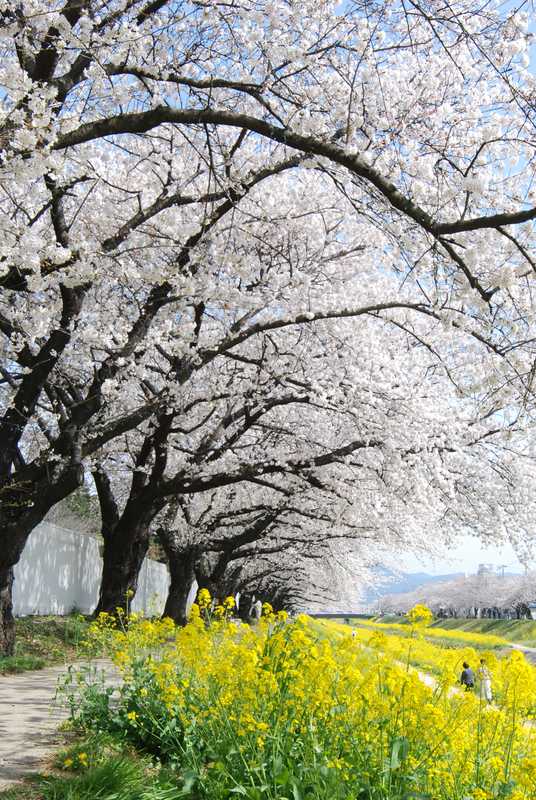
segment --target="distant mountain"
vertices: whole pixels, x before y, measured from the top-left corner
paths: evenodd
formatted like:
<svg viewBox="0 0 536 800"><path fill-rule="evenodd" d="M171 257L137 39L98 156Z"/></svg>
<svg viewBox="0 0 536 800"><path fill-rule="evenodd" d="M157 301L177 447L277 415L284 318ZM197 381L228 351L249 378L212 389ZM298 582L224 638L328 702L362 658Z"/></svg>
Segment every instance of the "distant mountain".
<svg viewBox="0 0 536 800"><path fill-rule="evenodd" d="M410 573L394 573L393 571L383 568L377 569L378 577L378 583L374 586L370 587L364 592L361 603L368 605L373 605L380 596L410 592L427 583L453 580L460 577L463 577L464 573L452 573L440 575L432 575L424 572Z"/></svg>

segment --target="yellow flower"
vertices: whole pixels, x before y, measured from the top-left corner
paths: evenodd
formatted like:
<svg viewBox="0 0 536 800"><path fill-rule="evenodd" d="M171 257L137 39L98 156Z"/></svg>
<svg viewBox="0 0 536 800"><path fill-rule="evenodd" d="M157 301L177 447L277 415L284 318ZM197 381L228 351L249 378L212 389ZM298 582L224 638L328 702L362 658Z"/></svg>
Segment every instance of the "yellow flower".
<svg viewBox="0 0 536 800"><path fill-rule="evenodd" d="M286 740L303 744L303 753L315 753L314 762L305 764L313 775L316 764L330 765L338 781L348 783L343 795L354 798L363 777L373 786L385 758L386 736L401 743L392 773L403 782L410 774L415 795L473 800L489 800L497 790L497 784L511 782L510 800L531 800L536 797L536 737L532 737L524 721L536 706L536 669L518 652L507 658L492 652L484 654L493 677L494 705L482 708L478 692L462 692L458 683L463 661L476 665L490 643L479 642L480 650L437 642L441 633L415 637L409 625L392 626L363 621L359 639L349 638L347 626L313 620L304 615L283 625L287 615L275 614L266 604L264 620L258 627L225 623L230 604L224 599L214 616L225 614L222 621L207 627L212 599L202 589L187 626L178 630L170 620L131 619L127 630L95 627L90 636L106 646L115 663L124 661L127 687L118 709L134 733L144 733L145 714L130 710L134 694L149 699L156 730L165 730L167 721L174 720L191 734L192 749L217 750L222 743L238 750L253 770L263 763L267 742L284 748ZM478 783L474 780L475 743L478 739L482 755ZM206 773L200 779L206 781L207 796L212 796ZM226 796L229 786L222 783L221 794ZM423 614L415 612L414 618L422 622ZM81 770L82 755L74 763Z"/></svg>
<svg viewBox="0 0 536 800"><path fill-rule="evenodd" d="M200 609L205 609L209 607L211 603L211 596L209 590L203 588L203 589L199 590L197 599L197 603Z"/></svg>
<svg viewBox="0 0 536 800"><path fill-rule="evenodd" d="M119 650L113 654L113 660L116 665L120 667L125 667L130 661L128 653L124 650Z"/></svg>
<svg viewBox="0 0 536 800"><path fill-rule="evenodd" d="M425 626L429 624L433 621L433 613L428 607L422 604L416 604L407 614L406 616L410 624L415 626L420 625Z"/></svg>
<svg viewBox="0 0 536 800"><path fill-rule="evenodd" d="M472 800L486 800L491 799L492 795L489 793L479 788L477 788L473 790L472 796Z"/></svg>
<svg viewBox="0 0 536 800"><path fill-rule="evenodd" d="M63 767L67 769L69 769L73 764L74 763L72 758L66 758L63 763Z"/></svg>

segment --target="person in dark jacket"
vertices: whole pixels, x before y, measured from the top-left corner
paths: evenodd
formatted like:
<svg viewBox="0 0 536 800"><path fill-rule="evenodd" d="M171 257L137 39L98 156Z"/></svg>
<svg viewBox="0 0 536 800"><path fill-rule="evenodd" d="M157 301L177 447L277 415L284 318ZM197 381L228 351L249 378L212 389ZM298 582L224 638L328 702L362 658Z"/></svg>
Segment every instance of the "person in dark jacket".
<svg viewBox="0 0 536 800"><path fill-rule="evenodd" d="M465 686L465 691L470 691L474 689L475 682L475 678L474 673L470 666L467 662L463 662L463 670L460 679L460 683Z"/></svg>

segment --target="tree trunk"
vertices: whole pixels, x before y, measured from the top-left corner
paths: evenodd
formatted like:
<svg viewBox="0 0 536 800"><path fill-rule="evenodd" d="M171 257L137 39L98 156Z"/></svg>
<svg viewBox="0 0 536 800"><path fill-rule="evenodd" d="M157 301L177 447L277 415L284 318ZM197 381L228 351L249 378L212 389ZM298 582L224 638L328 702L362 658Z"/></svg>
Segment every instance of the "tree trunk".
<svg viewBox="0 0 536 800"><path fill-rule="evenodd" d="M12 592L14 577L13 567L19 560L31 529L27 530L23 527L19 528L15 525L6 525L2 531L2 547L0 551L0 655L7 656L13 655L15 644L15 623L13 612Z"/></svg>
<svg viewBox="0 0 536 800"><path fill-rule="evenodd" d="M0 560L0 655L11 655L14 649L15 637L12 596L13 578L13 568L18 563L30 534L57 502L64 499L83 483L83 471L75 465L68 468L51 482L47 477L19 483L11 479L0 485L0 525L1 537Z"/></svg>
<svg viewBox="0 0 536 800"><path fill-rule="evenodd" d="M516 606L516 619L530 619L532 618L531 614L530 609L526 603L518 603Z"/></svg>
<svg viewBox="0 0 536 800"><path fill-rule="evenodd" d="M211 556L207 553L203 553L198 556L195 565L195 578L198 586L198 590L204 589L208 590L213 598L215 594L212 578L212 572L213 566L211 563Z"/></svg>
<svg viewBox="0 0 536 800"><path fill-rule="evenodd" d="M6 569L0 569L0 654L4 656L10 656L14 654L15 640L15 623L12 611L12 600L13 570L11 567Z"/></svg>
<svg viewBox="0 0 536 800"><path fill-rule="evenodd" d="M39 518L35 519L33 514L21 514L19 520L11 514L8 522L0 507L0 522L1 538L0 559L0 655L8 656L13 654L15 643L15 623L13 615L13 608L12 593L14 577L13 568L18 563L28 538L34 527L41 521Z"/></svg>
<svg viewBox="0 0 536 800"><path fill-rule="evenodd" d="M102 576L98 603L94 614L105 613L116 615L118 607L127 611L137 590L139 574L148 549L150 537L150 525L154 514L136 514L126 509L116 527L106 536L104 544Z"/></svg>
<svg viewBox="0 0 536 800"><path fill-rule="evenodd" d="M195 565L195 577L198 585L198 589L207 589L214 600L223 601L224 597L231 592L226 584L225 577L225 572L230 560L230 553L226 551L218 553L204 553L197 561Z"/></svg>
<svg viewBox="0 0 536 800"><path fill-rule="evenodd" d="M178 529L171 525L167 523L158 528L156 532L160 543L167 557L170 576L170 585L164 611L162 616L171 618L178 625L184 626L187 621L188 610L187 603L190 592L195 580L195 565L199 555L198 547L191 544L185 544ZM170 520L174 521L175 515L171 513Z"/></svg>
<svg viewBox="0 0 536 800"><path fill-rule="evenodd" d="M251 612L254 600L254 593L240 592L240 594L237 612L237 616L244 622L249 622L251 619Z"/></svg>
<svg viewBox="0 0 536 800"><path fill-rule="evenodd" d="M182 552L175 550L167 552L170 572L170 585L165 607L162 617L170 617L178 625L184 626L187 621L188 610L187 603L189 595L195 580L195 573L194 569L197 553L190 548Z"/></svg>

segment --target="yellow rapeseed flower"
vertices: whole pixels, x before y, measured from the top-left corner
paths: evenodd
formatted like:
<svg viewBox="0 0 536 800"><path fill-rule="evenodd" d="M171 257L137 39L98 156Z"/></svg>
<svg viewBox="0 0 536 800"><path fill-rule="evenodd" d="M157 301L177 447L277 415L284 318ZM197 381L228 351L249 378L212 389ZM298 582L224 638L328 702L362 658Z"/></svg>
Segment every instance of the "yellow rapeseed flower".
<svg viewBox="0 0 536 800"><path fill-rule="evenodd" d="M519 652L504 659L491 652L485 655L493 680L494 705L483 705L477 692L462 692L458 682L463 659L476 666L481 653L470 647L447 647L423 637L408 637L409 626L398 626L406 630L366 623L358 639L352 639L347 626L314 621L304 615L291 622L270 609L259 626L235 625L225 618L209 624L211 597L201 592L191 614L191 623L178 630L170 620L132 619L127 630L96 625L91 636L96 643L104 643L117 664L124 663L125 686L117 701L120 712L131 725L127 730L138 743L146 730L152 749L169 755L177 745L177 730L188 744L188 751L181 754L185 768L198 768L207 752L211 763L197 772L203 796L227 796L237 784L255 787L263 766L280 755L292 780L303 767L311 781L321 768L324 779L342 787L339 796L351 798L375 791L380 796L379 780L391 782L393 796L410 791L439 800L488 800L508 786L510 800L533 800L536 795L536 737L523 721L536 707L536 671ZM129 710L134 695L151 699L134 711Z"/></svg>
<svg viewBox="0 0 536 800"><path fill-rule="evenodd" d="M200 609L205 609L209 607L211 603L212 599L210 593L207 589L201 589L198 593L197 604Z"/></svg>

